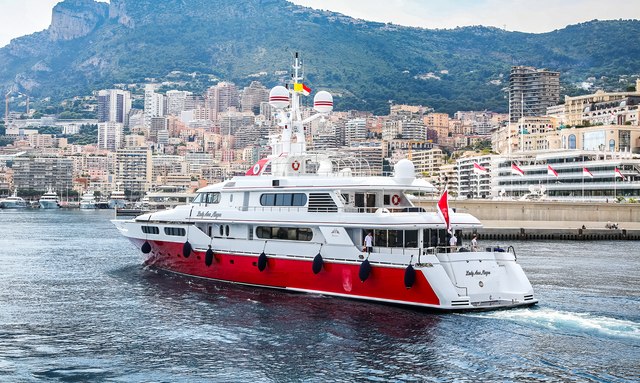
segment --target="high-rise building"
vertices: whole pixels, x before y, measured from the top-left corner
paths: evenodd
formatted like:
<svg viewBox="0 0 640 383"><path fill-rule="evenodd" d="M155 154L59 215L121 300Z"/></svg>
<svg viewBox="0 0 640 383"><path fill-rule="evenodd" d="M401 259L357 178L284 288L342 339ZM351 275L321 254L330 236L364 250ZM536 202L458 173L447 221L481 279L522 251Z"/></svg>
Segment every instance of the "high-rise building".
<svg viewBox="0 0 640 383"><path fill-rule="evenodd" d="M98 125L98 147L102 149L112 150L116 150L121 148L124 143L124 126L122 123L114 122L99 122Z"/></svg>
<svg viewBox="0 0 640 383"><path fill-rule="evenodd" d="M124 186L125 193L135 199L141 199L145 192L149 189L152 179L152 160L151 151L147 149L120 149L116 151L115 168L115 180L116 184L120 184Z"/></svg>
<svg viewBox="0 0 640 383"><path fill-rule="evenodd" d="M187 99L191 92L185 91L171 90L166 92L166 115L180 116L181 112L187 110Z"/></svg>
<svg viewBox="0 0 640 383"><path fill-rule="evenodd" d="M365 140L367 136L366 119L362 118L355 118L347 121L345 125L345 140L347 144L357 141L361 140Z"/></svg>
<svg viewBox="0 0 640 383"><path fill-rule="evenodd" d="M235 84L228 82L221 82L216 85L209 88L207 91L205 106L210 110L210 115L212 120L217 120L219 113L228 111L230 107L239 108L240 105L239 100L239 94Z"/></svg>
<svg viewBox="0 0 640 383"><path fill-rule="evenodd" d="M98 122L114 122L123 124L124 126L128 126L129 113L131 109L131 96L129 91L114 89L109 90L100 90L98 93Z"/></svg>
<svg viewBox="0 0 640 383"><path fill-rule="evenodd" d="M241 107L242 111L247 112L251 112L254 114L260 114L260 106L262 102L268 102L269 96L269 90L263 85L257 81L252 81L251 84L243 89L241 99Z"/></svg>
<svg viewBox="0 0 640 383"><path fill-rule="evenodd" d="M533 67L523 66L513 66L511 70L509 82L509 98L510 122L517 122L520 117L534 116L533 117L546 115L547 108L558 104L560 100L559 72L555 72L544 69L538 69Z"/></svg>
<svg viewBox="0 0 640 383"><path fill-rule="evenodd" d="M155 91L158 85L156 84L147 84L145 87L144 110L144 115L145 127L150 130L151 124L151 119L154 117L161 117L165 115L165 99L164 95L156 93Z"/></svg>
<svg viewBox="0 0 640 383"><path fill-rule="evenodd" d="M151 117L151 123L149 131L149 140L156 143L167 143L165 142L160 142L159 137L164 136L163 132L167 132L168 137L167 123L167 119L164 117Z"/></svg>

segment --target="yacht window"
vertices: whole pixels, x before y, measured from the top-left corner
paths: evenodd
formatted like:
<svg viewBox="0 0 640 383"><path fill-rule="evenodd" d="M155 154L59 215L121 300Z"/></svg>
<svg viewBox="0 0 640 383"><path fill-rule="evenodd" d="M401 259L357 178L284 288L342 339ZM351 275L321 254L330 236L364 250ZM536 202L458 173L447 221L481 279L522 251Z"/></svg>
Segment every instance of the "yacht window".
<svg viewBox="0 0 640 383"><path fill-rule="evenodd" d="M215 192L213 193L207 193L206 199L206 203L209 204L216 204L220 203L221 195L219 192Z"/></svg>
<svg viewBox="0 0 640 383"><path fill-rule="evenodd" d="M186 234L186 230L183 228L166 227L165 226L164 231L166 235L175 236L185 236Z"/></svg>
<svg viewBox="0 0 640 383"><path fill-rule="evenodd" d="M295 240L300 241L311 241L313 236L312 228L299 228L283 227L261 226L256 227L256 235L258 238L267 239Z"/></svg>
<svg viewBox="0 0 640 383"><path fill-rule="evenodd" d="M159 228L154 226L141 226L143 233L148 234L159 234Z"/></svg>
<svg viewBox="0 0 640 383"><path fill-rule="evenodd" d="M307 198L306 194L302 193L266 193L261 195L260 200L260 204L263 206L304 206L307 202Z"/></svg>
<svg viewBox="0 0 640 383"><path fill-rule="evenodd" d="M194 199L193 198L193 203L203 203L205 198L205 194L207 193L198 193Z"/></svg>

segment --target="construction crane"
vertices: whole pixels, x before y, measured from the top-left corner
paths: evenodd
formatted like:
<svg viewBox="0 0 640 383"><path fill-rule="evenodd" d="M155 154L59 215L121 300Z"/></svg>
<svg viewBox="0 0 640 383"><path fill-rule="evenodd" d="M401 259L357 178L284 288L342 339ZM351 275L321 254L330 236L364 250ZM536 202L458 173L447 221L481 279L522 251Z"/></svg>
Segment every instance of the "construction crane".
<svg viewBox="0 0 640 383"><path fill-rule="evenodd" d="M8 126L9 118L9 102L10 96L12 93L16 93L20 96L25 96L26 98L26 114L28 117L29 113L29 103L30 99L29 96L23 93L16 90L15 87L13 87L9 89L9 90L5 95L5 126Z"/></svg>

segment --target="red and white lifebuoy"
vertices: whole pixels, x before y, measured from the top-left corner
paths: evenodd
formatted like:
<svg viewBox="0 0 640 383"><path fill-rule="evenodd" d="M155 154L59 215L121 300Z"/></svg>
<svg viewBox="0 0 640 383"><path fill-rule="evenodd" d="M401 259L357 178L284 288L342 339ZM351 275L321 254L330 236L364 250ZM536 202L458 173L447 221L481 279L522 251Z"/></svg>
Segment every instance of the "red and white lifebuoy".
<svg viewBox="0 0 640 383"><path fill-rule="evenodd" d="M393 195L391 200L392 204L397 206L397 204L398 206L400 202L400 198L399 195L395 194L397 195Z"/></svg>
<svg viewBox="0 0 640 383"><path fill-rule="evenodd" d="M291 165L293 170L296 171L298 171L300 167L300 163L296 160L294 160Z"/></svg>

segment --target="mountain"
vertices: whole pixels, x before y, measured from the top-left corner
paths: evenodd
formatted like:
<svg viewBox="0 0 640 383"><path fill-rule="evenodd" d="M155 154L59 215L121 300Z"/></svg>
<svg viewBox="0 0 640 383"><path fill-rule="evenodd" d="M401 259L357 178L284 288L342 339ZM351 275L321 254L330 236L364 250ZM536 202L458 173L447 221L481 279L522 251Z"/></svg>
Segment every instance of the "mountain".
<svg viewBox="0 0 640 383"><path fill-rule="evenodd" d="M489 27L467 27L448 30L431 30L365 21L326 11L320 11L295 5L284 0L113 0L109 4L85 0L65 0L54 7L51 26L47 30L15 39L0 50L0 88L13 87L33 97L60 99L123 83L145 82L149 79L166 79L179 73L190 74L181 79L190 90L200 91L215 83L211 78L232 81L241 87L256 79L270 87L283 80L277 71L288 70L293 52L300 51L305 62L307 81L312 88L328 89L336 95L337 108L369 110L381 113L388 111L388 102L427 105L446 112L489 109L505 112L507 105L504 90L511 65L526 65L560 71L565 93L577 93L575 84L594 78L607 86L625 87L632 82L630 76L640 74L640 20L593 21L542 34L511 32Z"/></svg>

